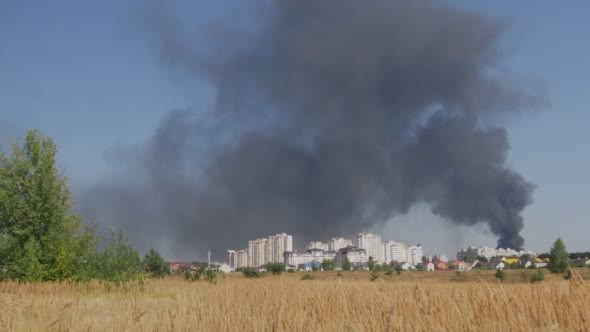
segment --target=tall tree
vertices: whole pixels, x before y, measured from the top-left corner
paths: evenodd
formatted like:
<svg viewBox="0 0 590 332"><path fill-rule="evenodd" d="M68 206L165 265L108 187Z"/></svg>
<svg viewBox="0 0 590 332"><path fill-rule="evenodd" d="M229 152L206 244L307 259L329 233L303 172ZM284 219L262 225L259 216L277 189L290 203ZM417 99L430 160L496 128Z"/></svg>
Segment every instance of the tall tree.
<svg viewBox="0 0 590 332"><path fill-rule="evenodd" d="M65 279L71 277L74 272L72 266L77 257L76 252L77 242L75 236L80 226L80 218L70 212L71 204L71 196L66 179L56 168L57 147L51 139L43 136L38 131L32 130L27 132L23 146L16 141L12 142L12 152L10 156L0 149L0 265L5 266L3 270L4 277L32 281Z"/></svg>
<svg viewBox="0 0 590 332"><path fill-rule="evenodd" d="M564 244L560 237L555 242L553 246L550 251L550 259L549 268L551 272L556 273L564 273L569 267L569 257Z"/></svg>
<svg viewBox="0 0 590 332"><path fill-rule="evenodd" d="M342 264L342 269L346 271L350 271L352 267L351 264L350 260L346 257L345 257Z"/></svg>
<svg viewBox="0 0 590 332"><path fill-rule="evenodd" d="M150 249L145 255L142 262L143 267L144 271L150 274L151 276L160 278L165 276L169 274L170 270L169 266L159 253L153 249Z"/></svg>

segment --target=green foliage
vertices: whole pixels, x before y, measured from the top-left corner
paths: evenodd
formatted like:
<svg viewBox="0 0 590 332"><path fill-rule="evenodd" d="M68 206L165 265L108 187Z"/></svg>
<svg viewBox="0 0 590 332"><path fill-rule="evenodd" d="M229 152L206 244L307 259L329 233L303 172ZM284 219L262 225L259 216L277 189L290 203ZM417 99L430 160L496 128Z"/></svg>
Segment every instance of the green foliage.
<svg viewBox="0 0 590 332"><path fill-rule="evenodd" d="M544 280L544 272L543 274L542 270L538 270L536 274L534 274L530 277L530 281L531 283L535 283L540 282Z"/></svg>
<svg viewBox="0 0 590 332"><path fill-rule="evenodd" d="M322 262L322 269L325 271L331 271L335 269L335 264L334 260L326 259L325 258Z"/></svg>
<svg viewBox="0 0 590 332"><path fill-rule="evenodd" d="M399 276L403 271L403 268L402 268L401 264L396 264L398 265L395 265L394 269Z"/></svg>
<svg viewBox="0 0 590 332"><path fill-rule="evenodd" d="M350 271L352 267L350 261L346 256L342 264L342 269L345 271Z"/></svg>
<svg viewBox="0 0 590 332"><path fill-rule="evenodd" d="M372 256L369 256L368 261L368 269L371 271L375 269L375 264L374 260Z"/></svg>
<svg viewBox="0 0 590 332"><path fill-rule="evenodd" d="M213 269L206 269L204 272L204 279L210 283L215 284L217 283L217 271L216 271Z"/></svg>
<svg viewBox="0 0 590 332"><path fill-rule="evenodd" d="M247 267L242 270L242 272L243 276L247 278L260 278L262 275L262 273L256 269L251 267Z"/></svg>
<svg viewBox="0 0 590 332"><path fill-rule="evenodd" d="M161 278L168 275L170 271L168 263L164 260L158 252L151 248L145 255L142 262L143 270L148 273L153 277Z"/></svg>
<svg viewBox="0 0 590 332"><path fill-rule="evenodd" d="M188 281L189 280L190 280L192 276L190 271L189 270L185 270L187 271L184 271L184 279Z"/></svg>
<svg viewBox="0 0 590 332"><path fill-rule="evenodd" d="M138 277L141 271L141 261L138 253L127 241L121 230L111 229L111 232L104 250L99 257L100 272L102 278L111 281L127 281Z"/></svg>
<svg viewBox="0 0 590 332"><path fill-rule="evenodd" d="M81 227L80 217L70 213L71 197L66 178L59 173L55 165L57 148L53 141L36 131L28 131L22 147L16 140L12 144L12 154L8 155L0 149L0 266L4 267L0 273L2 279L15 279L30 282L53 280L75 279L77 272L75 265L79 255L79 231Z"/></svg>
<svg viewBox="0 0 590 332"><path fill-rule="evenodd" d="M371 281L375 281L379 278L380 274L379 271L378 271L374 269L371 273L370 278Z"/></svg>
<svg viewBox="0 0 590 332"><path fill-rule="evenodd" d="M569 267L569 258L564 244L560 237L555 242L553 246L550 251L550 259L551 261L548 266L550 271L554 273L564 273Z"/></svg>
<svg viewBox="0 0 590 332"><path fill-rule="evenodd" d="M201 278L203 274L204 269L202 268L201 268L194 270L191 274L191 281L199 281Z"/></svg>
<svg viewBox="0 0 590 332"><path fill-rule="evenodd" d="M56 169L57 147L51 139L42 135L37 131L28 131L22 146L16 141L12 142L10 156L0 149L0 280L13 279L25 282L54 281L68 280L82 281L100 278L111 280L126 280L139 276L140 261L134 249L125 242L121 234L109 240L103 253L96 252L99 239L94 228L84 224L80 216L71 213L72 199L65 176Z"/></svg>
<svg viewBox="0 0 590 332"><path fill-rule="evenodd" d="M302 282L304 280L313 280L316 278L311 274L306 274L302 276L301 278Z"/></svg>
<svg viewBox="0 0 590 332"><path fill-rule="evenodd" d="M392 275L394 271L392 267L388 265L384 265L383 268L382 268L385 274L385 275L390 276Z"/></svg>
<svg viewBox="0 0 590 332"><path fill-rule="evenodd" d="M274 275L279 275L286 270L286 267L284 263L276 262L278 263L267 263L266 266L266 270L270 272Z"/></svg>
<svg viewBox="0 0 590 332"><path fill-rule="evenodd" d="M496 273L495 275L498 280L503 281L505 278L505 274L503 270L499 269L495 271L497 272Z"/></svg>

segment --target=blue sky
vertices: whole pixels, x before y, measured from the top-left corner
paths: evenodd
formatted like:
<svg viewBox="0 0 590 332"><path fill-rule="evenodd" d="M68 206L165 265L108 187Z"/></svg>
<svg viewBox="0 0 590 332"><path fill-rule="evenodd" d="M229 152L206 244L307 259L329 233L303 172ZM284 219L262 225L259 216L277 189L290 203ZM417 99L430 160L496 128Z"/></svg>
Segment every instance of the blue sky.
<svg viewBox="0 0 590 332"><path fill-rule="evenodd" d="M171 110L195 104L196 100L207 100L207 90L186 91L160 62L139 19L139 1L30 1L2 0L0 7L0 143L20 137L27 128L37 128L55 139L60 148L60 166L65 169L75 192L99 178L109 166L104 154L118 146L139 143L153 132L161 118ZM590 156L588 152L590 109L590 45L588 41L590 2L580 1L538 3L534 1L443 1L492 16L505 18L511 23L503 41L506 67L524 79L543 83L552 108L538 112L524 113L508 120L508 130L511 141L510 164L538 187L534 195L535 203L525 210L526 225L523 234L531 250L546 250L557 236L561 236L570 250L590 250L587 200L590 195ZM464 245L495 244L495 238L479 229L450 229L429 213L419 208L380 231L396 239L429 243L433 251L449 251ZM187 19L203 21L229 9L222 6L231 2L206 2L179 1L178 7ZM423 235L426 226L437 235Z"/></svg>

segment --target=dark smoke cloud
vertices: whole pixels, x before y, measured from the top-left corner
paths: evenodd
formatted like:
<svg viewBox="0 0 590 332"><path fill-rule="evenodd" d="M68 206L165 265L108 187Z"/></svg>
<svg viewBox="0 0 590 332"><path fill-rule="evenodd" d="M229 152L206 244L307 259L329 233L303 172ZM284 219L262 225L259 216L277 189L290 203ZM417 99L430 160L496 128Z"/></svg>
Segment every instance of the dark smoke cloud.
<svg viewBox="0 0 590 332"><path fill-rule="evenodd" d="M191 34L161 7L151 12L150 24L164 60L173 70L206 80L217 89L216 107L210 112L184 110L170 113L140 152L126 151L126 170L83 195L84 210L126 226L132 238L144 247L159 245L174 254L212 249L221 255L227 247L244 247L247 240L281 231L291 232L301 241L359 231L385 222L393 215L406 212L415 204L425 202L432 206L432 211L454 223L468 225L486 222L501 247L521 248L525 242L519 233L523 227L522 211L531 201L533 186L506 165L508 146L506 131L497 124L500 115L536 107L536 95L501 74L497 45L505 25L477 14L426 1L288 0L259 3L250 30L232 29L232 21L224 21L214 28L205 30L210 35ZM196 35L207 38L206 47L193 41Z"/></svg>

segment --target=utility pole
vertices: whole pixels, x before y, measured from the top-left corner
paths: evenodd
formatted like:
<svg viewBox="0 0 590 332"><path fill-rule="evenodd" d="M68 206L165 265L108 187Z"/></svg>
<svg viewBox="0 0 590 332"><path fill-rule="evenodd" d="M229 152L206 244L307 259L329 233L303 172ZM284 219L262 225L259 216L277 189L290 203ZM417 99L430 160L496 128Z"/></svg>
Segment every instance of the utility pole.
<svg viewBox="0 0 590 332"><path fill-rule="evenodd" d="M210 269L211 257L211 253L212 252L208 251L208 269Z"/></svg>

